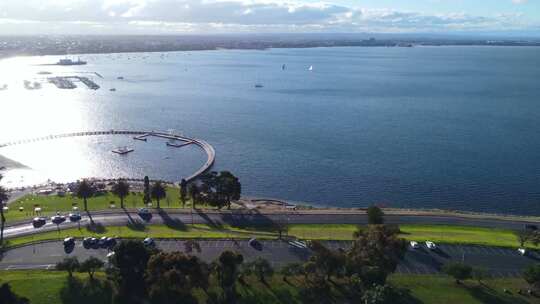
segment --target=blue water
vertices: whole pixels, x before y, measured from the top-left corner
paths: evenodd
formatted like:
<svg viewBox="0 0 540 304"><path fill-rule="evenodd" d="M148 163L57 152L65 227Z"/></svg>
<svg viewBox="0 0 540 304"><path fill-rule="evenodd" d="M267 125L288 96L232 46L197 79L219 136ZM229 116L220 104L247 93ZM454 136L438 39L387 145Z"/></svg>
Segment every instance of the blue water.
<svg viewBox="0 0 540 304"><path fill-rule="evenodd" d="M46 86L37 96L53 106L58 95L68 105L72 105L78 118L76 129L127 129L174 130L209 141L217 151L215 170L230 170L240 177L245 195L286 199L331 206L362 207L375 203L396 207L457 209L501 213L536 214L540 213L540 49L511 47L420 47L416 48L340 48L280 49L264 51L209 51L184 53L95 55L82 56L91 63L87 66L68 68L72 71L97 71L106 78L94 80L104 87L96 92L80 88L67 92ZM101 166L95 161L86 175L139 175L143 173L175 181L204 163L205 155L196 149L161 153L156 158L155 149L140 149L133 165L115 160L104 150L97 154L107 165ZM61 110L49 112L42 124L34 121L17 136L1 132L0 139L30 135L73 131L73 125L56 124L49 128L47 121L65 118ZM26 162L46 162L46 157L37 157ZM17 151L12 151L5 156L17 159ZM55 61L54 56L32 60ZM255 83L262 83L264 88L254 88Z"/></svg>

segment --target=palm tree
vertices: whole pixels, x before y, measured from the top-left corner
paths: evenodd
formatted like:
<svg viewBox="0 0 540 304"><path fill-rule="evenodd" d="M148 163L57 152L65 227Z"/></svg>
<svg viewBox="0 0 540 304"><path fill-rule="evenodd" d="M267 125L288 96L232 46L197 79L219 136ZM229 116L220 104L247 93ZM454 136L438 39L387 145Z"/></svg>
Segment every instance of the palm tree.
<svg viewBox="0 0 540 304"><path fill-rule="evenodd" d="M191 184L190 188L189 186L189 191L192 201L192 209L195 208L195 205L198 199L200 192L200 191L197 185L195 184Z"/></svg>
<svg viewBox="0 0 540 304"><path fill-rule="evenodd" d="M6 189L0 186L0 235L0 247L3 243L3 236L5 224L6 219L5 219L3 207L3 202L7 202L9 198ZM1 174L0 176L0 180L1 180L3 176Z"/></svg>
<svg viewBox="0 0 540 304"><path fill-rule="evenodd" d="M82 181L78 182L78 184L75 193L78 198L83 199L84 205L84 210L88 212L87 203L87 199L95 194L95 189L91 183L88 180L84 179Z"/></svg>
<svg viewBox="0 0 540 304"><path fill-rule="evenodd" d="M180 183L180 200L182 204L182 208L183 207L185 206L185 202L187 194L187 183L185 179L182 179Z"/></svg>
<svg viewBox="0 0 540 304"><path fill-rule="evenodd" d="M112 187L112 193L118 197L120 198L121 203L121 207L123 210L124 206L124 198L129 195L130 185L125 180L121 179L120 178Z"/></svg>
<svg viewBox="0 0 540 304"><path fill-rule="evenodd" d="M159 210L160 206L160 199L162 199L166 197L166 190L165 188L159 180L152 185L150 192L150 194L152 198L157 200L157 207Z"/></svg>

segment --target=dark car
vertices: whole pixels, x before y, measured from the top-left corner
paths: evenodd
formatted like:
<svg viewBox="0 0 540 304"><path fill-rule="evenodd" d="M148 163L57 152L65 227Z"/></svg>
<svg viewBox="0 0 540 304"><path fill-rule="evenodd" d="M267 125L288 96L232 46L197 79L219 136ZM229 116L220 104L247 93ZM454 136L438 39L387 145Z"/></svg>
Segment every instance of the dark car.
<svg viewBox="0 0 540 304"><path fill-rule="evenodd" d="M91 237L87 237L83 239L83 246L85 249L96 248L98 247L98 240L95 238Z"/></svg>
<svg viewBox="0 0 540 304"><path fill-rule="evenodd" d="M145 208L141 208L138 210L138 214L143 220L148 221L150 221L152 217L152 213L147 209Z"/></svg>
<svg viewBox="0 0 540 304"><path fill-rule="evenodd" d="M76 222L80 221L82 217L81 217L80 213L70 213L69 216L70 221L72 222Z"/></svg>
<svg viewBox="0 0 540 304"><path fill-rule="evenodd" d="M108 246L108 241L107 243L108 238L106 237L101 237L98 241L98 246L101 248L107 248Z"/></svg>
<svg viewBox="0 0 540 304"><path fill-rule="evenodd" d="M51 220L54 224L58 225L62 223L66 220L66 217L59 214L56 215L52 217L51 216Z"/></svg>
<svg viewBox="0 0 540 304"><path fill-rule="evenodd" d="M46 218L44 217L37 217L33 219L32 223L34 227L34 228L38 228L44 226L46 223Z"/></svg>
<svg viewBox="0 0 540 304"><path fill-rule="evenodd" d="M107 248L111 249L115 247L117 243L116 238L108 237L106 241Z"/></svg>
<svg viewBox="0 0 540 304"><path fill-rule="evenodd" d="M66 237L63 241L64 248L65 247L70 247L75 245L75 238L71 237Z"/></svg>
<svg viewBox="0 0 540 304"><path fill-rule="evenodd" d="M248 242L249 245L255 249L259 251L263 250L262 249L262 243L261 243L256 239L255 238L251 238Z"/></svg>

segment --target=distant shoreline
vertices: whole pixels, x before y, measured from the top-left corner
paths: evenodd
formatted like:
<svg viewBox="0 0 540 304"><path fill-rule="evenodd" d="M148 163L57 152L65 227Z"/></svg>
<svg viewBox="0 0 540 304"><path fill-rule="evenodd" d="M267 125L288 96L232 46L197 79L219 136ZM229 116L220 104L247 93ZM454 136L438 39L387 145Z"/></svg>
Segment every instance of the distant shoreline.
<svg viewBox="0 0 540 304"><path fill-rule="evenodd" d="M540 40L498 40L476 39L377 39L374 38L363 39L358 36L347 36L334 38L328 37L317 38L312 36L270 37L228 36L130 36L108 37L93 36L89 37L20 37L0 36L0 42L4 44L0 50L0 59L21 56L50 56L102 54L165 52L233 50L261 50L291 48L346 47L400 47L407 48L419 46L479 46L540 47Z"/></svg>

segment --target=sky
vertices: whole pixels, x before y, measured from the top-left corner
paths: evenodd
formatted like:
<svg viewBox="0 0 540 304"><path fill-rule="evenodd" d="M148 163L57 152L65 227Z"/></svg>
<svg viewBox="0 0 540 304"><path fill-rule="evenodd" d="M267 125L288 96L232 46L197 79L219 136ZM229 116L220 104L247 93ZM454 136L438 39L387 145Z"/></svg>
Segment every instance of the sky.
<svg viewBox="0 0 540 304"><path fill-rule="evenodd" d="M173 34L196 33L269 33L337 32L350 33L358 32L381 33L437 33L441 34L464 33L502 33L520 35L540 36L540 0L330 0L326 1L314 0L0 0L0 35L19 34Z"/></svg>

